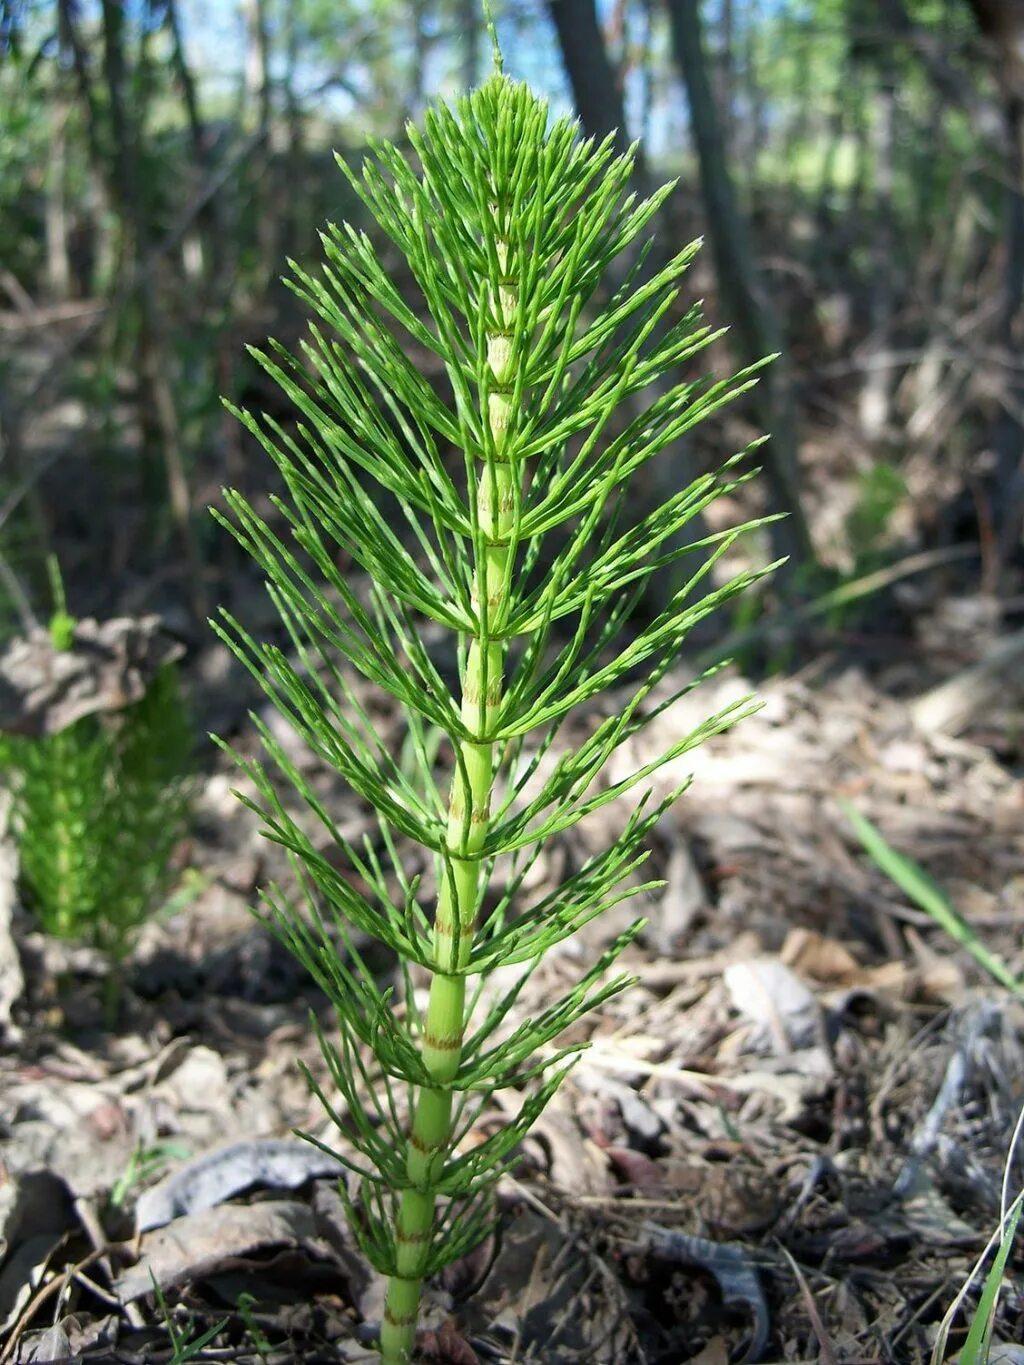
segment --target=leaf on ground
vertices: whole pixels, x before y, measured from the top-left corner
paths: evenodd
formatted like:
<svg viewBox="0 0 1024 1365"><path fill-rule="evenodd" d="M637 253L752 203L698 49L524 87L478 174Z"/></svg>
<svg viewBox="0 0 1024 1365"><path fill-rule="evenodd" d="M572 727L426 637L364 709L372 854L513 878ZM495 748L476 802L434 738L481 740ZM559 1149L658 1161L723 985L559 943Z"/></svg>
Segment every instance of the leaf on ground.
<svg viewBox="0 0 1024 1365"><path fill-rule="evenodd" d="M16 1358L19 1365L58 1365L58 1362L72 1361L75 1357L67 1332L61 1323L56 1323L44 1330L28 1334L20 1341Z"/></svg>
<svg viewBox="0 0 1024 1365"><path fill-rule="evenodd" d="M729 1365L730 1358L728 1345L723 1337L716 1335L710 1339L698 1353L689 1360L688 1365Z"/></svg>
<svg viewBox="0 0 1024 1365"><path fill-rule="evenodd" d="M55 650L48 631L39 629L9 642L0 653L0 732L37 736L57 734L85 716L103 712L118 711L140 700L159 669L183 656L184 646L163 631L159 617L151 615L140 618L118 618L100 622L89 618L77 622L71 649Z"/></svg>
<svg viewBox="0 0 1024 1365"><path fill-rule="evenodd" d="M751 1337L743 1358L743 1362L757 1362L763 1354L770 1334L770 1315L758 1274L745 1249L736 1245L716 1242L663 1227L651 1222L645 1222L642 1229L648 1254L677 1263L695 1265L709 1273L717 1281L725 1306L743 1310L750 1316L752 1323Z"/></svg>
<svg viewBox="0 0 1024 1365"><path fill-rule="evenodd" d="M306 1204L282 1200L243 1205L226 1205L189 1215L142 1237L140 1261L116 1280L113 1289L124 1304L152 1292L154 1279L163 1292L213 1273L231 1259L283 1246L300 1248L319 1260L334 1258L329 1244L318 1237L314 1217Z"/></svg>
<svg viewBox="0 0 1024 1365"><path fill-rule="evenodd" d="M812 991L794 972L776 957L761 957L756 959L730 963L724 970L723 979L734 1007L747 1018L764 1027L779 1053L785 1053L797 1047L804 1047L813 1041L820 1024L820 1009Z"/></svg>
<svg viewBox="0 0 1024 1365"><path fill-rule="evenodd" d="M70 1190L60 1177L46 1171L33 1171L20 1176L8 1177L0 1186L0 1257L4 1261L0 1273L0 1331L9 1328L40 1282L44 1269L53 1253L68 1233L79 1225Z"/></svg>
<svg viewBox="0 0 1024 1365"><path fill-rule="evenodd" d="M141 1233L163 1226L180 1217L212 1208L255 1186L273 1189L297 1189L314 1178L342 1176L344 1169L339 1162L311 1144L298 1140L271 1140L267 1139L236 1143L190 1161L140 1196L136 1209L136 1229Z"/></svg>
<svg viewBox="0 0 1024 1365"><path fill-rule="evenodd" d="M574 1115L567 1110L563 1097L557 1095L532 1128L531 1137L539 1140L547 1150L549 1159L548 1174L552 1183L562 1190L572 1194L605 1196L610 1194L613 1184L604 1155L592 1140L582 1138Z"/></svg>
<svg viewBox="0 0 1024 1365"><path fill-rule="evenodd" d="M836 940L804 927L793 929L788 933L780 953L780 960L800 977L821 983L856 984L863 972L863 968L847 947Z"/></svg>
<svg viewBox="0 0 1024 1365"><path fill-rule="evenodd" d="M467 1341L447 1319L438 1330L419 1333L417 1343L424 1359L436 1362L440 1365L480 1365L479 1358Z"/></svg>

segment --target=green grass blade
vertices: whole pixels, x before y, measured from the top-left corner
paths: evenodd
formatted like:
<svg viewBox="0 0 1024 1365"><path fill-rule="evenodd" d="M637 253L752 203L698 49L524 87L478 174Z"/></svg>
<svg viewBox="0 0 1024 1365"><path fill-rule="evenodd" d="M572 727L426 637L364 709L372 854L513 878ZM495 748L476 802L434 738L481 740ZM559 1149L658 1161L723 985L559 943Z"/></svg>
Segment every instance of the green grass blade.
<svg viewBox="0 0 1024 1365"><path fill-rule="evenodd" d="M922 868L912 860L891 847L872 823L847 801L840 800L840 805L867 853L883 873L887 876L955 942L968 951L977 963L996 981L1019 996L1024 996L1024 985L980 940L974 930Z"/></svg>

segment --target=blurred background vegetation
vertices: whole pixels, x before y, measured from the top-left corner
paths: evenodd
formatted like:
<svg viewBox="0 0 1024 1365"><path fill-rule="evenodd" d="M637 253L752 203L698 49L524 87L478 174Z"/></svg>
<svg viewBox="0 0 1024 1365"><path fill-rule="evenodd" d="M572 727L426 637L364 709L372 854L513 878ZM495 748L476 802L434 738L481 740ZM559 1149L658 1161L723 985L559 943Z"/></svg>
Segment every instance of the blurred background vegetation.
<svg viewBox="0 0 1024 1365"><path fill-rule="evenodd" d="M640 140L639 188L679 177L660 224L657 250L672 251L700 232L708 242L692 283L712 320L732 327L716 361L723 369L779 349L785 357L732 425L663 456L658 477L671 488L768 429L759 498L786 516L763 550L791 556L767 603L827 632L849 630L857 585L910 585L938 572L985 596L1003 628L1022 616L1021 529L1024 518L1024 198L1022 194L1024 2L1004 0L494 0L507 68L579 114L586 133ZM242 571L204 510L226 483L258 498L268 471L218 399L274 404L242 347L273 333L291 345L302 322L278 278L287 256L315 260L319 225L357 212L331 151L355 158L373 133L403 140L403 125L437 95L454 95L485 75L491 58L479 0L0 0L0 630L10 635L47 616L46 555L58 554L76 615L157 610L186 638L201 639L201 618Z"/></svg>

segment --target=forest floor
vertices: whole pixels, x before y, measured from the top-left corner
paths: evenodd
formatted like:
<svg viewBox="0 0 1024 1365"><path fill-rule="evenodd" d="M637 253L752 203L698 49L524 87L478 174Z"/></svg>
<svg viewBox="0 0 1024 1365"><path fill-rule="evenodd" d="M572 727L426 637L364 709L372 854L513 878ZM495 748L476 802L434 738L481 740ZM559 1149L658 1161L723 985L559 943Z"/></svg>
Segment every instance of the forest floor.
<svg viewBox="0 0 1024 1365"><path fill-rule="evenodd" d="M764 708L661 775L669 783L692 771L695 783L661 822L645 873L665 883L618 907L548 958L524 990L518 1009L536 1012L640 913L650 924L625 959L639 983L603 1006L574 1039L590 1045L498 1189L499 1222L487 1242L428 1289L421 1349L425 1361L619 1365L817 1360L827 1363L928 1361L940 1323L999 1221L1001 1179L1024 1094L1024 1001L995 985L863 855L840 800L848 800L937 881L991 950L1019 970L1024 893L1024 796L1019 705L1008 695L954 737L929 725L915 698L984 648L984 600L941 598L917 616L917 636L874 637L870 672L856 663L854 646L756 686ZM103 964L88 951L43 939L16 905L0 953L0 994L8 1022L0 1072L3 1139L0 1193L0 1365L28 1360L318 1362L369 1360L380 1291L347 1232L332 1162L290 1135L294 1127L339 1142L298 1071L300 1058L327 1084L307 1016L327 1009L303 973L250 914L257 886L286 870L230 790L237 775L211 756L188 860L190 893L146 932L126 978L122 1025L113 1033L102 1024ZM635 766L752 686L734 670L720 673L664 712L621 761ZM630 809L621 799L560 839L530 875L538 893L612 838ZM224 656L210 647L187 666L203 726L244 729ZM1001 1302L996 1339L1024 1340L1024 1271L1011 1265ZM351 840L371 823L327 773L310 772ZM6 858L3 902L14 902L14 859ZM959 1316L950 1341L955 1350L968 1319ZM195 1357L184 1347L211 1332Z"/></svg>
<svg viewBox="0 0 1024 1365"><path fill-rule="evenodd" d="M998 1224L1003 1177L1024 1095L1024 999L996 985L864 855L842 802L870 817L891 845L926 869L988 947L1019 975L1024 967L1024 767L1021 693L1004 666L976 681L962 710L939 715L929 690L997 650L1006 623L955 552L937 575L903 579L883 613L831 622L821 642L761 640L757 681L726 670L665 710L616 761L632 771L726 704L756 690L763 709L658 776L669 787L692 771L695 782L659 824L644 875L665 881L592 924L545 961L521 993L518 1018L537 1011L584 970L637 914L649 923L624 960L639 983L603 1006L571 1040L590 1044L499 1188L495 1234L428 1289L421 1346L424 1361L551 1365L663 1365L815 1360L831 1365L929 1361L942 1320ZM14 850L0 842L0 1363L73 1359L141 1365L197 1359L267 1364L369 1360L381 1293L346 1228L336 1165L292 1130L341 1144L299 1072L300 1059L328 1086L308 1016L330 1017L310 980L251 914L258 887L289 870L232 792L240 777L209 745L203 751L194 837L181 852L184 891L144 934L128 970L118 1029L103 1026L104 963L92 952L43 938L18 902ZM113 580L120 611L167 604L139 552L149 532L128 503L92 489L85 460L68 479L65 462L54 473L96 542L110 546L111 573L78 570L74 608L102 611ZM198 727L252 743L245 706L261 704L218 645L195 644L183 666ZM614 836L632 811L621 799L559 839L535 865L527 892L538 897ZM821 543L836 541L854 496L833 431L825 449L810 450L808 502ZM83 450L81 405L64 405L30 431L33 456ZM350 841L376 831L367 814L327 772L307 772ZM1009 1265L995 1338L1024 1341L1024 1268ZM262 591L231 574L232 609L255 630L270 624ZM929 462L910 463L908 508L942 497ZM400 720L374 706L380 732L401 744ZM975 1285L949 1339L958 1348L978 1292ZM1010 1162L1010 1190L1024 1186L1021 1161ZM730 450L750 439L742 429L725 438ZM1020 635L1008 664L1021 676Z"/></svg>

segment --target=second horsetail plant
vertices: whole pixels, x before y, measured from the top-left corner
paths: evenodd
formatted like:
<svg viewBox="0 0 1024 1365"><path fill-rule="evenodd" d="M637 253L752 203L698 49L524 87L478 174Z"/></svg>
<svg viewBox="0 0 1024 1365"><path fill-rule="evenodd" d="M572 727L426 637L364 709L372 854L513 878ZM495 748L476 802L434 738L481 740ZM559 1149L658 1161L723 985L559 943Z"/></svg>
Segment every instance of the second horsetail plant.
<svg viewBox="0 0 1024 1365"><path fill-rule="evenodd" d="M499 70L479 89L408 128L409 154L382 140L350 184L403 264L401 289L368 235L345 222L322 235L327 260L315 274L293 265L292 288L315 317L299 361L275 343L257 358L297 408L298 425L237 413L275 462L286 487L271 525L236 492L226 493L231 531L260 566L291 643L287 650L255 639L227 613L218 629L301 740L373 809L378 836L355 844L343 833L278 731L254 717L271 769L244 759L266 835L288 849L299 893L265 892L265 918L332 1001L337 1029L318 1036L336 1097L310 1082L345 1139L339 1157L354 1175L345 1199L364 1254L388 1280L379 1351L387 1365L412 1358L422 1281L469 1251L493 1220L492 1185L562 1079L578 1049L555 1041L585 1013L632 982L607 971L643 926L624 932L564 997L516 1023L516 999L547 951L628 895L621 883L644 860L646 836L683 787L651 800L647 779L750 709L739 702L678 737L661 756L601 786L605 763L686 689L661 684L690 629L760 576L752 570L716 582L714 567L743 528L687 541L682 528L743 478L734 461L681 487L655 510L631 515L630 486L664 449L753 382L753 369L725 382L668 379L718 336L677 303L678 285L699 244L650 269L646 234L671 186L643 200L630 193L633 157L591 140ZM633 790L641 793L618 839L540 899L524 894L524 880L545 845L597 809ZM398 753L379 733L355 680L359 674L401 710L405 736ZM608 688L629 681L611 713L580 741L558 743L566 721ZM633 610L654 573L672 564L682 584L655 618L633 625ZM474 1127L498 1089L522 1091L517 1117L501 1129ZM408 840L435 866L436 897L408 869ZM281 797L282 785L308 810L300 821ZM383 971L370 940L390 951L395 971ZM341 555L359 567L359 577L338 568Z"/></svg>

